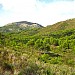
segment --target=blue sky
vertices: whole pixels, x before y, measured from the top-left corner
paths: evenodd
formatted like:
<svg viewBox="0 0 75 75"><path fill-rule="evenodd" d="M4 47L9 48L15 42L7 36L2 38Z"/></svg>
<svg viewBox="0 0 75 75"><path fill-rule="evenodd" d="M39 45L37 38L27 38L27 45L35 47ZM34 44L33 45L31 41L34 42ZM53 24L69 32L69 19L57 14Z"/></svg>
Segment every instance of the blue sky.
<svg viewBox="0 0 75 75"><path fill-rule="evenodd" d="M55 23L61 21L72 18L75 18L75 0L0 0L0 26L2 26L8 23L19 21L26 21L35 22L40 24L44 26L50 25Z"/></svg>

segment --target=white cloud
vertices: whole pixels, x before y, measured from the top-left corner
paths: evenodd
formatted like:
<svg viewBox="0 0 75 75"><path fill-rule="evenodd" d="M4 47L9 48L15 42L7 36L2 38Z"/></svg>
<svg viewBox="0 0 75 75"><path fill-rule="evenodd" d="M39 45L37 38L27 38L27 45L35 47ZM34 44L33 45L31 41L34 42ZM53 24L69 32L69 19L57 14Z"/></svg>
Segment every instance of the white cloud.
<svg viewBox="0 0 75 75"><path fill-rule="evenodd" d="M8 21L10 22L12 22L12 21L20 21L20 20L32 20L32 17L34 17L33 15L35 15L36 11L35 11L36 0L0 0L0 2L3 5L3 14L0 15L1 25L2 23L5 24L5 23L8 23ZM3 23L4 20L4 23ZM7 21L7 20L9 20ZM8 17L7 17L8 16Z"/></svg>
<svg viewBox="0 0 75 75"><path fill-rule="evenodd" d="M44 8L40 9L42 10L38 13L42 15L41 16L44 22L45 25L46 23L46 25L50 23L52 24L58 21L66 20L66 19L75 17L75 9L74 2L66 2L60 1L62 2L57 2L49 4L47 4ZM45 20L44 21L44 19L45 19Z"/></svg>
<svg viewBox="0 0 75 75"><path fill-rule="evenodd" d="M65 20L70 18L74 18L75 16L75 1L57 1L50 3L46 4L48 3L37 1L39 0L0 0L0 2L3 6L3 12L0 16L0 24L3 24L1 25L11 22L16 21L20 21L25 20L39 23L43 25L47 25L52 24L59 21Z"/></svg>
<svg viewBox="0 0 75 75"><path fill-rule="evenodd" d="M28 7L30 8L34 6L36 2L36 0L0 0L0 3L2 3L4 11L5 10L15 10L19 11L19 8L21 10L25 8L29 8Z"/></svg>

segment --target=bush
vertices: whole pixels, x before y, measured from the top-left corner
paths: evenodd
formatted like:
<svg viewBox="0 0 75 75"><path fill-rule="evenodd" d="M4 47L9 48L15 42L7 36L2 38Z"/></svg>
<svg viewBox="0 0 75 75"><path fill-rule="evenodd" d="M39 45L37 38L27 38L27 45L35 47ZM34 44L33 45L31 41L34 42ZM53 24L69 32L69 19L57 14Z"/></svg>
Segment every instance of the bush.
<svg viewBox="0 0 75 75"><path fill-rule="evenodd" d="M54 57L56 58L52 58L50 61L51 64L61 64L62 62L62 58L60 57Z"/></svg>
<svg viewBox="0 0 75 75"><path fill-rule="evenodd" d="M74 67L75 63L74 59L68 59L67 62L68 65L73 65Z"/></svg>
<svg viewBox="0 0 75 75"><path fill-rule="evenodd" d="M37 64L32 62L31 62L27 65L29 66L27 66L17 75L37 75L38 73L39 68Z"/></svg>
<svg viewBox="0 0 75 75"><path fill-rule="evenodd" d="M50 57L48 54L44 54L42 55L41 55L39 59L41 60L39 61L42 61L47 62Z"/></svg>

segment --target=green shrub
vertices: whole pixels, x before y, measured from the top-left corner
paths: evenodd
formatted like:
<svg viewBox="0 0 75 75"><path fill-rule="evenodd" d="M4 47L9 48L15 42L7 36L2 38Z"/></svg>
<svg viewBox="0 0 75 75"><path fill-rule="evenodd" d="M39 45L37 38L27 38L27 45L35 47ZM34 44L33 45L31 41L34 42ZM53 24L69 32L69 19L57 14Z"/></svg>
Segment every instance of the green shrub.
<svg viewBox="0 0 75 75"><path fill-rule="evenodd" d="M50 57L48 54L44 54L42 55L41 55L39 59L42 61L47 62Z"/></svg>
<svg viewBox="0 0 75 75"><path fill-rule="evenodd" d="M31 62L27 65L29 66L27 66L17 75L37 75L38 73L39 68L37 64L32 62Z"/></svg>
<svg viewBox="0 0 75 75"><path fill-rule="evenodd" d="M50 62L52 64L61 64L62 62L62 58L60 57L55 57L51 59Z"/></svg>

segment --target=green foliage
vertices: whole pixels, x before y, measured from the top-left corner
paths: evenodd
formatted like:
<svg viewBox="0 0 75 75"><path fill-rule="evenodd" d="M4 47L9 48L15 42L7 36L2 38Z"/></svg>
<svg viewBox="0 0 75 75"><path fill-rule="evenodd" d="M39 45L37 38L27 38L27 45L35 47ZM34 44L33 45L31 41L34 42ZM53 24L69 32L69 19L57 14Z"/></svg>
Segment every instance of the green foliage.
<svg viewBox="0 0 75 75"><path fill-rule="evenodd" d="M73 65L74 67L75 63L74 59L68 59L67 64L69 65Z"/></svg>
<svg viewBox="0 0 75 75"><path fill-rule="evenodd" d="M1 30L2 32L0 32L0 71L2 75L7 75L7 73L14 75L74 75L75 73L75 27L75 19L73 20L69 20L64 22L60 22L54 25L42 28L22 29L21 27L19 32L16 32L14 29L14 32L11 32L7 29L6 28L12 28L13 26L13 29L16 28L15 24L10 25L7 27L5 26L2 31L2 27ZM19 27L18 28L19 30Z"/></svg>
<svg viewBox="0 0 75 75"><path fill-rule="evenodd" d="M37 75L38 74L39 66L38 68L37 64L30 62L32 63L29 63L27 67L25 67L21 73L18 75L32 75L30 74L34 75Z"/></svg>
<svg viewBox="0 0 75 75"><path fill-rule="evenodd" d="M37 39L35 42L35 47L41 49L42 49L43 40L41 39Z"/></svg>
<svg viewBox="0 0 75 75"><path fill-rule="evenodd" d="M62 64L62 58L60 57L54 57L56 58L52 58L50 61L51 64Z"/></svg>
<svg viewBox="0 0 75 75"><path fill-rule="evenodd" d="M40 56L39 60L46 62L47 62L50 57L48 54L44 54Z"/></svg>
<svg viewBox="0 0 75 75"><path fill-rule="evenodd" d="M43 44L50 44L50 38L46 38L43 40Z"/></svg>
<svg viewBox="0 0 75 75"><path fill-rule="evenodd" d="M34 44L34 39L31 39L31 40L27 42L27 46L33 46Z"/></svg>

